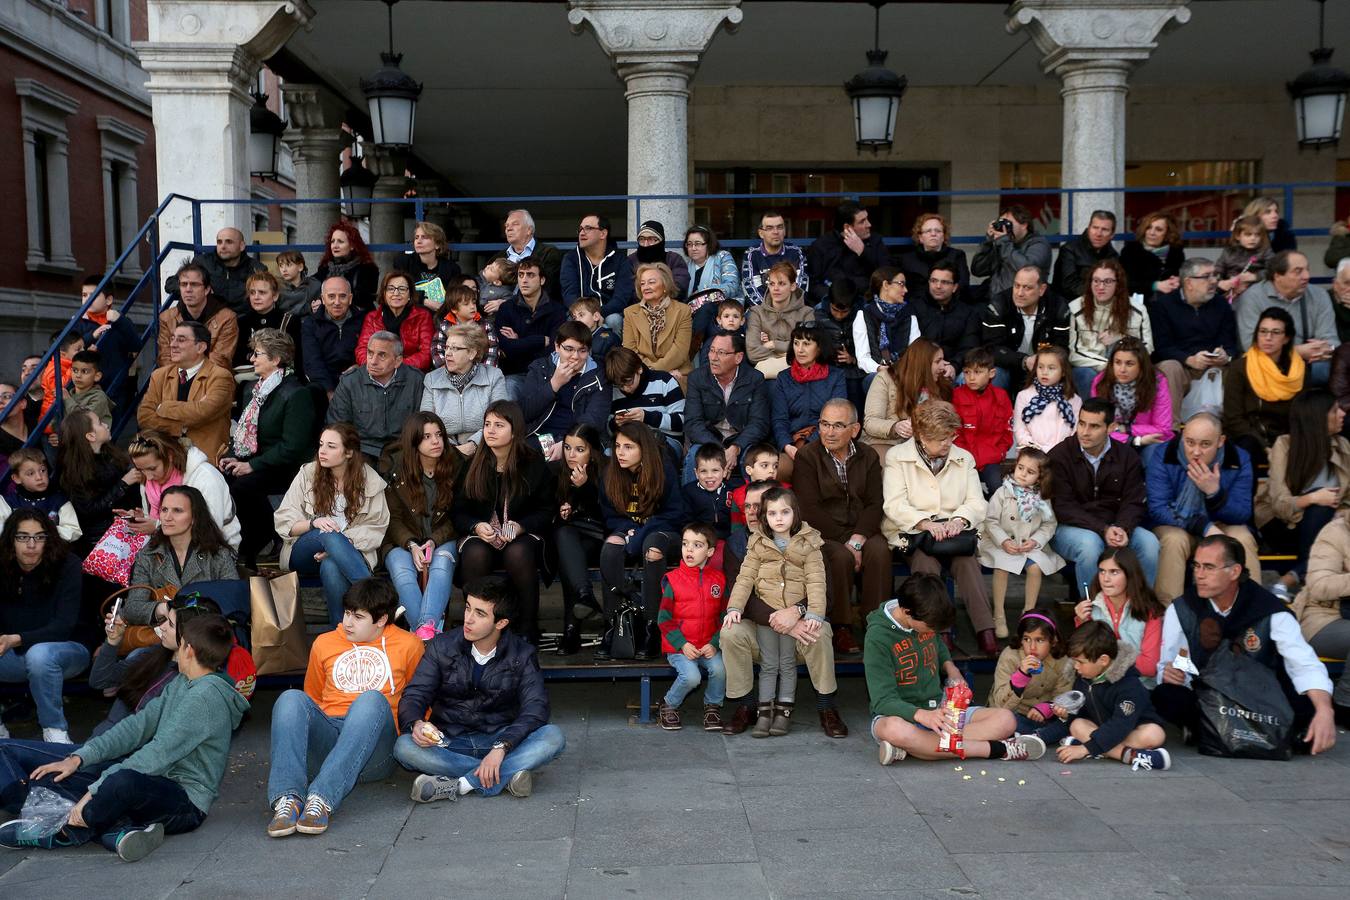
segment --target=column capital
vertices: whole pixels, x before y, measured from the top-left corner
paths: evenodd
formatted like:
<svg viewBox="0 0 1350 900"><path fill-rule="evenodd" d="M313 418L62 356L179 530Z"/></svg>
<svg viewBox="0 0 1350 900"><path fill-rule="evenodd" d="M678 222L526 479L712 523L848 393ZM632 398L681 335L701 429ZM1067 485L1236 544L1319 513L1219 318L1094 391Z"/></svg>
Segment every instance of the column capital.
<svg viewBox="0 0 1350 900"><path fill-rule="evenodd" d="M239 45L256 59L265 60L278 51L299 27L309 27L315 12L307 0L147 0L147 32L149 41L140 43L175 46L221 44Z"/></svg>
<svg viewBox="0 0 1350 900"><path fill-rule="evenodd" d="M406 150L386 145L372 144L363 144L364 159L368 170L380 180L391 179L405 180L409 156Z"/></svg>
<svg viewBox="0 0 1350 900"><path fill-rule="evenodd" d="M1157 38L1167 31L1185 24L1190 20L1189 0L1115 0L1108 5L1092 0L1015 0L1008 8L1007 32L1013 33L1026 29L1041 53L1043 71L1060 77L1076 69L1118 70L1124 76L1135 66L1148 59L1157 46Z"/></svg>
<svg viewBox="0 0 1350 900"><path fill-rule="evenodd" d="M292 129L298 132L336 132L340 134L347 106L345 102L322 85L285 82L282 86L288 120Z"/></svg>
<svg viewBox="0 0 1350 900"><path fill-rule="evenodd" d="M654 64L667 67L688 79L696 68L702 54L723 24L733 31L743 18L739 0L569 0L568 19L574 34L579 34L589 25L602 49L611 57L620 76L625 79Z"/></svg>

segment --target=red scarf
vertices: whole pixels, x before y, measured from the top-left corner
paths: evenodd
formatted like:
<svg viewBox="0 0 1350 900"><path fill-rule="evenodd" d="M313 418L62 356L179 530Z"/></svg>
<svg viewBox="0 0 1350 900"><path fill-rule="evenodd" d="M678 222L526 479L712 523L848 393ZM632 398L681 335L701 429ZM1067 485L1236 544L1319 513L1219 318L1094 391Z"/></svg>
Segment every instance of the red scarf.
<svg viewBox="0 0 1350 900"><path fill-rule="evenodd" d="M801 366L795 359L790 365L791 376L797 383L805 383L822 380L828 377L829 371L828 366L818 361L807 367Z"/></svg>

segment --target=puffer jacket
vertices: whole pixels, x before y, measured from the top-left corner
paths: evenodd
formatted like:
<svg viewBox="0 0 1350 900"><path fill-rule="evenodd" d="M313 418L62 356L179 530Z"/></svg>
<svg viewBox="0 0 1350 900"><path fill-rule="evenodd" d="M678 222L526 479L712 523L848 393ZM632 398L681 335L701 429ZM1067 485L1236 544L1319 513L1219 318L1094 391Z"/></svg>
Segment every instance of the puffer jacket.
<svg viewBox="0 0 1350 900"><path fill-rule="evenodd" d="M1344 514L1335 517L1318 535L1310 551L1304 588L1299 593L1293 604L1291 611L1298 619L1304 640L1310 640L1326 626L1341 619L1340 609L1345 597L1350 597L1350 524Z"/></svg>
<svg viewBox="0 0 1350 900"><path fill-rule="evenodd" d="M432 367L432 346L435 329L432 313L421 305L409 308L399 325L398 333L403 347L403 363L424 373ZM367 346L371 337L376 333L386 330L382 307L378 308L365 315L355 352L356 363L362 366L366 364Z"/></svg>
<svg viewBox="0 0 1350 900"><path fill-rule="evenodd" d="M780 309L774 308L771 299L749 310L746 327L746 354L750 361L756 364L772 357L785 357L790 349L791 331L800 323L814 320L814 310L806 304L802 292L794 290L786 305ZM762 331L769 335L771 343L761 343L759 336Z"/></svg>
<svg viewBox="0 0 1350 900"><path fill-rule="evenodd" d="M987 506L973 457L966 450L953 446L942 469L936 476L919 456L914 439L895 446L886 454L883 475L883 534L893 547L898 546L901 535L914 532L921 520L938 518L943 519L962 518L973 527L978 527L986 518Z"/></svg>
<svg viewBox="0 0 1350 900"><path fill-rule="evenodd" d="M775 443L779 449L792 445L794 433L807 426L816 427L824 404L832 399L846 397L846 389L842 370L829 365L826 378L813 381L800 382L795 379L791 368L785 369L776 376L771 394L772 408L772 421Z"/></svg>
<svg viewBox="0 0 1350 900"><path fill-rule="evenodd" d="M757 530L751 533L744 558L727 606L743 612L752 591L772 609L780 610L806 600L808 617L823 619L826 611L826 579L822 551L823 540L818 531L808 524L802 524L800 530L790 538L786 551L780 551L773 540Z"/></svg>
<svg viewBox="0 0 1350 900"><path fill-rule="evenodd" d="M1205 498L1203 511L1188 521L1178 519L1172 507L1188 480L1188 460L1182 451L1181 438L1176 437L1163 446L1161 459L1154 459L1145 470L1149 519L1152 526L1171 526L1180 528L1200 537L1212 523L1243 525L1251 520L1253 509L1254 472L1248 453L1233 442L1223 446L1218 457L1220 468L1220 488L1213 498Z"/></svg>
<svg viewBox="0 0 1350 900"><path fill-rule="evenodd" d="M686 643L692 643L697 649L710 644L718 648L721 623L726 607L725 577L722 572L707 566L695 570L682 561L679 566L664 575L657 624L662 636L663 653L680 653Z"/></svg>
<svg viewBox="0 0 1350 900"><path fill-rule="evenodd" d="M1153 402L1148 409L1136 409L1134 417L1128 424L1126 431L1111 431L1110 438L1128 444L1133 438L1159 434L1164 441L1171 441L1175 434L1172 425L1174 417L1167 379L1163 372L1155 372L1156 386ZM1098 386L1104 377L1104 370L1094 377L1091 387L1093 397L1099 396Z"/></svg>
<svg viewBox="0 0 1350 900"><path fill-rule="evenodd" d="M534 646L508 628L501 633L494 656L485 666L477 684L473 676L474 660L461 628L439 634L426 643L423 657L403 692L398 708L399 731L407 735L416 722L427 719L449 739L470 732L494 734L515 749L533 732L549 722L550 706Z"/></svg>

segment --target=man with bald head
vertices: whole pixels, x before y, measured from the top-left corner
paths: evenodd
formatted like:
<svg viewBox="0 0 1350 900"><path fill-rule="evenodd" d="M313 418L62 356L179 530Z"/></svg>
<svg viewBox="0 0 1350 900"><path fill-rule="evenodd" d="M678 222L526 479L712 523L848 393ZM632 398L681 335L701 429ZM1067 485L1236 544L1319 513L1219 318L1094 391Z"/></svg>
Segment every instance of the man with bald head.
<svg viewBox="0 0 1350 900"><path fill-rule="evenodd" d="M1248 526L1253 514L1254 471L1246 450L1226 443L1220 419L1207 412L1199 412L1189 418L1178 436L1167 443L1146 469L1149 520L1160 546L1155 590L1166 602L1183 594L1187 563L1202 537L1221 533L1239 541L1246 554L1245 568L1260 583L1258 544Z"/></svg>
<svg viewBox="0 0 1350 900"><path fill-rule="evenodd" d="M854 613L850 602L855 584L861 574L861 589L856 617L860 629L867 616L891 595L891 552L881 531L883 471L880 458L871 446L858 441L860 426L856 409L847 399L837 398L827 401L819 414L817 438L800 449L794 461L793 484L801 508L802 518L822 534L830 604L829 615L834 632L834 647L837 654L853 654L861 651L853 631Z"/></svg>
<svg viewBox="0 0 1350 900"><path fill-rule="evenodd" d="M335 276L325 280L321 287L322 308L315 314L304 318L301 327L302 356L305 374L310 382L323 386L331 400L340 378L346 373L356 368L356 349L362 322L352 310L352 290L345 277Z"/></svg>
<svg viewBox="0 0 1350 900"><path fill-rule="evenodd" d="M215 238L216 249L199 254L194 261L205 268L209 276L212 293L238 316L248 310L246 284L248 275L266 269L262 263L245 252L245 238L241 231L232 227L225 227L218 231Z"/></svg>

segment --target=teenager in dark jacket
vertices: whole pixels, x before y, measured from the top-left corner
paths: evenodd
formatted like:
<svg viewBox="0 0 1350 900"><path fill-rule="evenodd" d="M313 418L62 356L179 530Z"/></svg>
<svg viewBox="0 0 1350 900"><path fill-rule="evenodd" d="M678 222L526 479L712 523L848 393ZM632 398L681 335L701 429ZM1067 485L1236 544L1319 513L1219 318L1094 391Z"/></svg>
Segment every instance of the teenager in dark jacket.
<svg viewBox="0 0 1350 900"><path fill-rule="evenodd" d="M554 352L532 362L526 375L520 401L529 434L536 436L549 435L552 439L545 451L547 461L561 459L561 437L576 424L588 424L601 431L606 428L610 413L610 390L603 371L589 355L591 333L581 322L567 321L559 326L554 336Z"/></svg>
<svg viewBox="0 0 1350 900"><path fill-rule="evenodd" d="M600 498L608 461L600 431L589 425L576 424L559 441L563 447L562 458L553 465L557 487L557 510L553 533L559 577L562 585L564 630L557 647L557 654L563 656L577 653L582 645L578 617L600 609L600 603L596 600L589 568L597 565L607 531Z"/></svg>
<svg viewBox="0 0 1350 900"><path fill-rule="evenodd" d="M565 307L549 298L545 292L546 284L536 261L526 259L517 266L517 292L498 309L495 318L495 327L499 336L499 351L498 364L505 375L523 375L534 361L549 354L553 349L553 337L558 328L568 317Z"/></svg>
<svg viewBox="0 0 1350 900"><path fill-rule="evenodd" d="M565 743L561 729L549 723L550 704L533 645L508 629L516 610L514 594L501 578L479 578L467 583L464 627L432 637L400 701L397 718L401 734L394 747L395 760L409 770L421 773L414 781L411 797L418 802L452 799L475 790L488 797L505 790L517 797L528 797L533 789L533 772L562 753Z"/></svg>
<svg viewBox="0 0 1350 900"><path fill-rule="evenodd" d="M960 274L951 262L942 261L935 263L925 281L925 293L912 301L922 336L942 347L945 359L959 373L963 367L965 354L979 344L982 314L979 306L964 302L958 295Z"/></svg>

